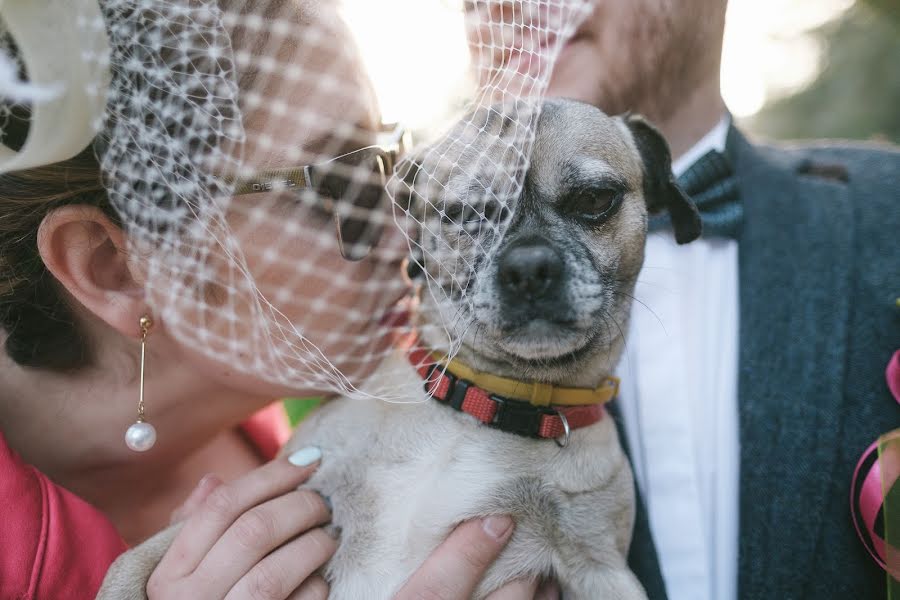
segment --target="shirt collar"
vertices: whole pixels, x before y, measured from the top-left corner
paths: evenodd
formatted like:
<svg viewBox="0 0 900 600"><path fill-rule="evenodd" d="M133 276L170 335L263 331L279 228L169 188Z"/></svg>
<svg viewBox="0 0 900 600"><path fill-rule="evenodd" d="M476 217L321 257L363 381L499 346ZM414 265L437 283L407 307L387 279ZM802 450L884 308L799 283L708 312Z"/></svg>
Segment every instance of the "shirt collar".
<svg viewBox="0 0 900 600"><path fill-rule="evenodd" d="M676 177L681 175L700 158L711 150L724 151L728 132L731 124L730 116L726 114L722 118L717 124L689 149L672 163L672 171Z"/></svg>

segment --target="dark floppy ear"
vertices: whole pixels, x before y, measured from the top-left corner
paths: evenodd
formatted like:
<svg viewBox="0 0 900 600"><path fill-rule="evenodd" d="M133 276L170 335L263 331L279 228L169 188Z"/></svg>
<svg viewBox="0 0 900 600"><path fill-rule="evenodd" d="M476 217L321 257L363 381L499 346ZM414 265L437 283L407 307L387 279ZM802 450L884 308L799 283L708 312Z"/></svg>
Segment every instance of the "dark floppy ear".
<svg viewBox="0 0 900 600"><path fill-rule="evenodd" d="M700 216L693 202L677 183L671 171L671 157L668 145L661 133L640 115L624 115L624 121L630 130L643 162L643 192L650 214L665 210L669 212L675 233L676 241L680 244L685 244L699 237L702 229Z"/></svg>

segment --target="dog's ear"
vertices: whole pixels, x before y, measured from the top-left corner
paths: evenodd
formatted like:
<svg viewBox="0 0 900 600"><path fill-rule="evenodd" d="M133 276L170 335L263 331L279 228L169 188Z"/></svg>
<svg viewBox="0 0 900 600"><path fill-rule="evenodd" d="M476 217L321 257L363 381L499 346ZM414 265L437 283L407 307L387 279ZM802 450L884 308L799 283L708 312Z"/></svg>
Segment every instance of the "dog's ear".
<svg viewBox="0 0 900 600"><path fill-rule="evenodd" d="M643 192L650 214L665 210L669 212L675 233L676 241L680 244L685 244L699 237L702 229L700 216L693 202L677 183L671 171L671 157L668 145L661 133L640 115L624 115L624 121L630 131L643 163Z"/></svg>

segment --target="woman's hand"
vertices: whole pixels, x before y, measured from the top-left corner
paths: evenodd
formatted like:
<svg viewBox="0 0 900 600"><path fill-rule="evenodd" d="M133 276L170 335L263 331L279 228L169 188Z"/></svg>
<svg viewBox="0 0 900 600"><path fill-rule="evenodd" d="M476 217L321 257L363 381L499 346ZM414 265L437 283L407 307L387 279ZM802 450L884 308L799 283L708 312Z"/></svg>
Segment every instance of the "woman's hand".
<svg viewBox="0 0 900 600"><path fill-rule="evenodd" d="M488 568L500 554L512 535L514 524L511 518L504 516L492 516L460 524L454 531L429 557L403 587L394 600L469 600ZM540 585L535 581L515 581L492 593L487 600L550 600L559 598L558 587L552 583Z"/></svg>
<svg viewBox="0 0 900 600"><path fill-rule="evenodd" d="M307 454L294 462L309 463L298 467L283 458L265 465L230 484L224 484L214 476L204 477L187 500L173 515L173 521L188 519L150 578L147 588L149 600L166 600L173 598L244 600L251 599L326 600L329 590L325 581L313 573L330 559L337 545L319 526L328 521L330 515L324 501L313 492L295 490L312 474L318 462L318 453L307 449ZM469 600L486 571L509 541L515 526L509 517L494 516L463 523L435 550L398 593L394 600ZM541 585L532 581L515 581L492 593L487 600L551 600L560 596L555 585Z"/></svg>
<svg viewBox="0 0 900 600"><path fill-rule="evenodd" d="M315 572L330 559L336 548L336 542L320 527L330 520L330 512L324 500L313 491L295 489L312 475L321 455L317 448L306 448L286 458L280 458L254 470L232 483L224 484L213 477L204 478L175 516L190 514L149 580L146 591L150 600L189 599L196 600L245 600L326 599L329 587Z"/></svg>

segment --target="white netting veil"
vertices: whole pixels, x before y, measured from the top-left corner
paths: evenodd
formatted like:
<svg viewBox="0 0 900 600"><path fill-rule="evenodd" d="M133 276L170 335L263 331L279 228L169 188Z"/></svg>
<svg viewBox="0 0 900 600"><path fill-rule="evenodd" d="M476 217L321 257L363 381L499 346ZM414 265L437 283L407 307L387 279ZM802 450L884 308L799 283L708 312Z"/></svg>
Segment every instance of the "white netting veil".
<svg viewBox="0 0 900 600"><path fill-rule="evenodd" d="M211 359L289 390L361 394L401 400L404 390L381 384L364 384L375 366L392 350L397 330L412 326L402 317L415 302L397 302L416 292L430 308L413 321L421 336L451 355L465 337L473 306L466 289L501 237L521 192L540 106L556 55L590 9L589 0L478 0L462 3L478 87L464 116L443 135L412 148L402 126L381 124L375 95L350 34L333 3L308 0L6 0L0 7L0 116L4 145L0 160L3 172L21 168L25 147L11 149L4 132L9 115L24 106L31 118L28 144L41 146L39 112L74 115L90 135L74 131L95 153L108 200L126 232L138 271L146 282L147 303L175 338ZM64 58L85 68L44 75L34 66L44 60L61 60L62 44L72 44ZM47 163L71 158L78 147L45 153ZM75 41L54 38L55 26L79 30ZM44 40L60 39L38 47L24 39L43 30ZM401 273L404 259L415 273L413 284ZM440 48L410 48L409 52L440 52ZM53 10L58 20L39 16Z"/></svg>

